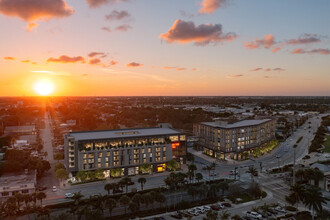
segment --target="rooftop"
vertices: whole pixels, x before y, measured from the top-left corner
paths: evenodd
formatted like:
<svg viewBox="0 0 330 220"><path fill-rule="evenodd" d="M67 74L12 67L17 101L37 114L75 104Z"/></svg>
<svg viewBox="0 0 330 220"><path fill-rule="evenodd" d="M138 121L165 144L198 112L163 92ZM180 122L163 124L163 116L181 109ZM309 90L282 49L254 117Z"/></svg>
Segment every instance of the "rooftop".
<svg viewBox="0 0 330 220"><path fill-rule="evenodd" d="M27 171L27 173L24 171L17 173L11 173L5 174L0 177L0 191L2 191L2 187L6 187L9 189L18 188L16 187L21 188L22 185L32 184L36 184L36 170L31 170Z"/></svg>
<svg viewBox="0 0 330 220"><path fill-rule="evenodd" d="M111 139L139 137L151 136L172 135L177 135L182 133L171 128L165 127L157 127L155 128L146 128L126 129L110 130L94 131L72 132L68 134L76 139L74 140L82 140L101 139Z"/></svg>
<svg viewBox="0 0 330 220"><path fill-rule="evenodd" d="M201 124L217 128L235 128L251 126L257 125L273 120L271 119L262 119L258 120L244 120L233 123L229 123L224 121L206 122L201 122Z"/></svg>

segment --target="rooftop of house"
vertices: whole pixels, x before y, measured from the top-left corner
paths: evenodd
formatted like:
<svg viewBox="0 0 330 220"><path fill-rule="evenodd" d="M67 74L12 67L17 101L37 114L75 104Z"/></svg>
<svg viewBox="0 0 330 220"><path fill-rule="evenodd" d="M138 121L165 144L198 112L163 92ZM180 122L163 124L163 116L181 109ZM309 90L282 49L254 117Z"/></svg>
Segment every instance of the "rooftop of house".
<svg viewBox="0 0 330 220"><path fill-rule="evenodd" d="M258 120L244 120L232 123L229 123L225 121L204 122L201 122L201 124L209 126L216 128L226 128L224 129L233 128L245 127L259 125L272 120L273 119L260 119Z"/></svg>
<svg viewBox="0 0 330 220"><path fill-rule="evenodd" d="M5 187L9 189L12 188L25 188L27 187L24 185L32 184L36 185L36 170L31 170L27 171L24 171L16 173L12 173L4 174L0 177L0 191ZM25 187L21 187L24 186L25 186Z"/></svg>
<svg viewBox="0 0 330 220"><path fill-rule="evenodd" d="M83 140L104 139L111 139L130 138L143 137L152 136L173 135L178 135L182 133L178 131L168 127L156 127L154 128L139 128L125 129L111 130L93 131L71 132L70 131L69 136L74 137L75 141Z"/></svg>

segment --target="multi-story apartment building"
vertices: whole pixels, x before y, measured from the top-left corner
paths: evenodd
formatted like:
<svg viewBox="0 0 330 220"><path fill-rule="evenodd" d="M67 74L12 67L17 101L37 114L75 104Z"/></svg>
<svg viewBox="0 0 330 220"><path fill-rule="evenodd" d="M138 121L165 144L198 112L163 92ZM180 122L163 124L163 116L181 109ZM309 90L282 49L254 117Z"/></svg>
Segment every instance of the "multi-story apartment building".
<svg viewBox="0 0 330 220"><path fill-rule="evenodd" d="M204 153L217 158L222 159L228 158L237 159L241 159L243 152L249 152L253 150L253 148L257 147L269 142L274 138L275 134L275 124L274 120L270 119L264 119L260 120L245 120L232 123L221 121L209 122L205 122L194 124L193 128L193 132L195 136L199 137L198 145L203 148Z"/></svg>
<svg viewBox="0 0 330 220"><path fill-rule="evenodd" d="M139 167L143 164L151 164L154 172L163 172L166 168L166 162L175 159L181 164L185 163L186 151L186 136L182 133L169 127L162 127L135 129L127 129L99 131L71 132L64 135L64 142L65 158L68 171L74 175L79 171L89 171L99 169L103 169L106 176L110 176L110 170L116 168L121 168L124 175L134 175L139 173Z"/></svg>

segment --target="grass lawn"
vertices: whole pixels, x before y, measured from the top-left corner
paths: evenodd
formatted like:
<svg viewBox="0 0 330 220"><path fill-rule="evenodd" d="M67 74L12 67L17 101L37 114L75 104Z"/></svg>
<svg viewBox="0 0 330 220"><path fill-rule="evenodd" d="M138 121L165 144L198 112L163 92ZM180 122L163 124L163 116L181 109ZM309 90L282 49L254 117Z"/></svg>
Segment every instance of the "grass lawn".
<svg viewBox="0 0 330 220"><path fill-rule="evenodd" d="M327 153L330 153L330 135L327 135L326 138L327 139L323 144L325 147L323 151Z"/></svg>

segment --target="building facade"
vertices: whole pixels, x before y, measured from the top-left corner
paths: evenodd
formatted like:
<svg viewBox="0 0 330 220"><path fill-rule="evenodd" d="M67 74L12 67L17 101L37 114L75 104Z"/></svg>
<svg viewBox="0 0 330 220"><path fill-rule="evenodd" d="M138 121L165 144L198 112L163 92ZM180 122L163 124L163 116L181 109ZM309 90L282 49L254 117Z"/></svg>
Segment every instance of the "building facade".
<svg viewBox="0 0 330 220"><path fill-rule="evenodd" d="M64 136L64 148L67 170L74 175L79 171L90 171L103 169L106 177L111 176L111 169L122 169L122 175L134 175L139 173L141 164L151 164L153 172L163 172L166 168L166 163L174 158L181 164L185 163L186 153L186 136L182 133L169 127L157 127L153 128L129 129L98 131L76 132L70 132Z"/></svg>
<svg viewBox="0 0 330 220"><path fill-rule="evenodd" d="M26 170L24 171L19 173L5 174L4 175L0 177L0 198L13 196L18 193L23 194L31 194L36 191L37 177L37 171L35 170Z"/></svg>
<svg viewBox="0 0 330 220"><path fill-rule="evenodd" d="M271 119L264 119L260 120L245 120L232 123L228 123L223 121L209 122L202 122L193 125L193 132L195 136L199 137L197 144L199 147L203 148L204 153L216 158L221 159L230 158L238 160L242 158L242 153L252 151L253 149L269 142L275 137L275 121Z"/></svg>

